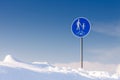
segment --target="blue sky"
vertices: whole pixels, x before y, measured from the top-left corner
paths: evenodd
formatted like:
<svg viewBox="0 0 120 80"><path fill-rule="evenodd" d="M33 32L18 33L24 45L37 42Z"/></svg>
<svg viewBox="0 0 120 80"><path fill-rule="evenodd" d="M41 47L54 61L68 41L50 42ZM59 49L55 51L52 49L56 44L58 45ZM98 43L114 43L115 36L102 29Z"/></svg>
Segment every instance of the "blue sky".
<svg viewBox="0 0 120 80"><path fill-rule="evenodd" d="M91 23L91 30L90 34L86 37L84 39L84 60L87 61L95 62L108 63L116 63L114 64L120 63L120 14L120 1L118 0L1 0L0 3L0 57L1 61L3 59L5 55L10 54L18 58L22 59L26 61L47 61L53 63L63 63L78 62L80 61L79 57L80 55L79 51L80 47L80 42L79 38L76 38L71 32L71 25L74 19L78 17L84 17L88 18Z"/></svg>

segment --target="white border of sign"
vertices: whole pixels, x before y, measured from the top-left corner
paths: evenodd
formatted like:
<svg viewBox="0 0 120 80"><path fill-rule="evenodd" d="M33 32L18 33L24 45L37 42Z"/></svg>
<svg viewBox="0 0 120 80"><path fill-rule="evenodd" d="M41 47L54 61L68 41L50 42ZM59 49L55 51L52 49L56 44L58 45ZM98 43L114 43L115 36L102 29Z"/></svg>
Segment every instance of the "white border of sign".
<svg viewBox="0 0 120 80"><path fill-rule="evenodd" d="M78 17L74 19L71 25L71 31L74 36L78 38L84 38L90 33L91 29L91 23L90 22L87 18L83 17ZM75 20L79 18L83 18L85 19L89 22L90 26L90 29L88 33L84 36L83 37L79 37L74 34L72 30L72 26Z"/></svg>

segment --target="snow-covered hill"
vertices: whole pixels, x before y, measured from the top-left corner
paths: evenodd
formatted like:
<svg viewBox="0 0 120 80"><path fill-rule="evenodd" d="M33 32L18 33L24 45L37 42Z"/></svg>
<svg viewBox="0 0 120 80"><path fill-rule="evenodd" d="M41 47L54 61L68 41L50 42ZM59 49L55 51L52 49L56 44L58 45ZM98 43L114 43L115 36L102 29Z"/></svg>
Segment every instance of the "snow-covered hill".
<svg viewBox="0 0 120 80"><path fill-rule="evenodd" d="M118 72L114 74L109 74L108 72L98 71L89 71L81 69L75 70L77 69L72 69L63 67L61 68L51 65L46 62L40 62L26 63L22 61L18 60L10 55L7 55L4 60L0 62L0 80L120 80L120 73Z"/></svg>

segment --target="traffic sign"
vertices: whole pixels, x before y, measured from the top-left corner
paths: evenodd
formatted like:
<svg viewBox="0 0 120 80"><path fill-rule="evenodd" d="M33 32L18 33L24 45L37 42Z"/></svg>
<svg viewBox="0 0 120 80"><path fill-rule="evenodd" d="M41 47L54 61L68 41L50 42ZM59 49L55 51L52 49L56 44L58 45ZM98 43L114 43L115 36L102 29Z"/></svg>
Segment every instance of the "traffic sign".
<svg viewBox="0 0 120 80"><path fill-rule="evenodd" d="M71 28L74 35L80 38L80 48L81 46L80 50L81 64L81 68L83 68L83 39L90 31L90 23L89 22L86 18L82 17L78 17L80 18L76 18L73 22L71 27L73 28Z"/></svg>
<svg viewBox="0 0 120 80"><path fill-rule="evenodd" d="M74 35L80 38L83 38L84 37L89 33L90 29L90 25L89 21L85 18L84 17L80 17L78 18L77 18L73 21L72 26L72 31Z"/></svg>

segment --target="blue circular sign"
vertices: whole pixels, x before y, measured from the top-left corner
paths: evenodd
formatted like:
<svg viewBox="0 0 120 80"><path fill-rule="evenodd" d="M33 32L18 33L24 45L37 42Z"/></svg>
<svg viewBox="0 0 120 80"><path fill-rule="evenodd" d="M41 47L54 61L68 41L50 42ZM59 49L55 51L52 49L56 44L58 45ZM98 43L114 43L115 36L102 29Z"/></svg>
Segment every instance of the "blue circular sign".
<svg viewBox="0 0 120 80"><path fill-rule="evenodd" d="M84 37L89 33L90 29L90 23L89 22L86 18L80 17L78 18L77 18L73 21L72 26L72 31L74 35L80 38L83 38Z"/></svg>

